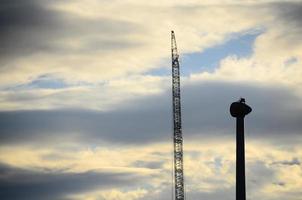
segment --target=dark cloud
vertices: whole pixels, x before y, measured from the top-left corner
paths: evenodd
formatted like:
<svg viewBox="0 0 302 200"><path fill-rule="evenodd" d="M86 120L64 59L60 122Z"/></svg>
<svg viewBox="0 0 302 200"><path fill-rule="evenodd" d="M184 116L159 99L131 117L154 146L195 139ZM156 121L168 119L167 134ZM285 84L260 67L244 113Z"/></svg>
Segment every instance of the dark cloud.
<svg viewBox="0 0 302 200"><path fill-rule="evenodd" d="M287 184L283 182L276 182L272 184L283 187Z"/></svg>
<svg viewBox="0 0 302 200"><path fill-rule="evenodd" d="M277 44L281 47L279 48L291 49L300 48L302 37L301 39L302 31L302 2L278 2L274 3L270 3L268 7L271 8L274 16L274 20L272 24L270 25L274 28L278 28L278 34L275 40L277 40ZM286 45L288 46L283 46Z"/></svg>
<svg viewBox="0 0 302 200"><path fill-rule="evenodd" d="M286 160L274 162L271 164L282 165L301 165L301 163L299 159L298 158L294 158L291 160Z"/></svg>
<svg viewBox="0 0 302 200"><path fill-rule="evenodd" d="M284 3L279 2L277 3L273 3L273 6L276 10L279 17L280 17L279 20L285 21L290 25L294 26L299 29L302 30L301 26L302 24L302 2L282 2Z"/></svg>
<svg viewBox="0 0 302 200"><path fill-rule="evenodd" d="M35 171L16 168L4 164L0 164L0 199L21 200L38 200L42 199L49 200L60 200L64 199L69 195L79 194L83 192L92 191L96 189L100 190L113 187L126 186L136 186L144 179L136 174L118 173L104 173L91 171L82 173L71 173L56 171L49 172L41 171ZM133 184L128 184L131 179Z"/></svg>
<svg viewBox="0 0 302 200"><path fill-rule="evenodd" d="M118 20L104 18L88 19L70 13L66 13L62 11L55 10L49 5L55 1L41 0L29 0L25 1L19 0L6 0L1 1L0 14L0 53L2 62L11 60L15 58L30 55L36 53L73 54L87 52L106 51L116 49L121 49L138 45L137 43L123 40L120 36L124 36L138 29L138 26L129 22ZM77 48L68 47L63 43L64 39L72 40L76 38L83 43ZM89 39L89 35L94 37Z"/></svg>
<svg viewBox="0 0 302 200"><path fill-rule="evenodd" d="M24 111L0 112L0 140L2 144L17 143L34 143L74 141L93 143L108 142L128 144L144 144L159 141L170 141L172 132L171 107L171 96L169 91L162 94L134 101L124 102L123 107L117 108L114 111L102 112L83 110L61 110L39 111ZM253 138L271 139L274 141L280 141L285 142L288 140L299 142L299 136L302 129L302 112L298 105L300 99L290 90L286 88L264 87L252 85L245 85L225 83L216 83L207 82L203 83L183 87L182 105L183 111L183 132L186 139L193 137L210 137L219 139L223 136L234 136L235 123L235 119L230 116L229 111L229 106L233 101L237 101L240 97L246 97L247 102L253 109L252 113L246 117L246 124L248 139Z"/></svg>
<svg viewBox="0 0 302 200"><path fill-rule="evenodd" d="M56 16L57 13L53 12L45 7L43 4L36 0L23 1L21 0L5 0L1 1L0 16L0 39L1 45L0 50L1 58L5 58L10 56L12 54L19 55L23 55L44 49L48 48L48 42L47 37L50 35L46 33L54 29L58 20ZM49 39L54 39L50 37Z"/></svg>
<svg viewBox="0 0 302 200"><path fill-rule="evenodd" d="M283 134L298 135L302 127L301 124L302 111L297 104L300 100L290 89L286 88L270 86L263 86L254 84L230 83L214 83L209 82L193 86L189 88L184 88L183 92L184 112L184 128L187 132L209 134L221 134L221 132L229 134L234 132L235 119L230 116L229 111L230 103L239 100L240 96L246 98L247 104L251 106L253 110L246 118L246 124L247 134L251 134L251 137L259 136L265 138L270 136L279 137Z"/></svg>

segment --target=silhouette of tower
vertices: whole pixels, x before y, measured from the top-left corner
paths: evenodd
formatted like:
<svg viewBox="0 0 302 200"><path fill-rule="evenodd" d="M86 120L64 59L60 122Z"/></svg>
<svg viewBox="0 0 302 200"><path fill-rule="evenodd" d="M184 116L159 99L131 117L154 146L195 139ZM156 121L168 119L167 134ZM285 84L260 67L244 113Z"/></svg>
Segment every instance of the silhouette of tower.
<svg viewBox="0 0 302 200"><path fill-rule="evenodd" d="M230 107L230 112L232 116L236 118L236 200L246 200L246 194L245 175L245 152L244 131L244 117L252 111L251 107L245 104L245 100L246 99L242 98L237 102L233 102Z"/></svg>
<svg viewBox="0 0 302 200"><path fill-rule="evenodd" d="M175 196L175 200L185 200L184 185L183 162L183 142L182 131L181 114L180 83L179 56L177 50L176 40L175 35L173 30L171 33L171 40L172 62L172 92L173 114L173 125L174 133L173 137L174 147L174 178Z"/></svg>

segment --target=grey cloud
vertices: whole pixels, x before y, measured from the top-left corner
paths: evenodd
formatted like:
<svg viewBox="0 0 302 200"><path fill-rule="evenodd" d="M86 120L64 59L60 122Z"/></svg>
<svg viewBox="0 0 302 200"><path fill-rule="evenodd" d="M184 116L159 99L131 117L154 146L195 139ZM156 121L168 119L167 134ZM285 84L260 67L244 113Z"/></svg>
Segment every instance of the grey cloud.
<svg viewBox="0 0 302 200"><path fill-rule="evenodd" d="M117 108L113 111L103 112L84 110L61 110L39 111L24 111L0 112L0 139L2 144L17 143L33 143L75 141L91 143L110 142L124 144L139 144L143 145L147 143L162 141L170 141L172 132L171 107L171 96L170 91L166 91L165 93L134 101L124 102L123 107ZM218 83L206 82L200 84L188 85L183 88L182 104L183 112L183 131L185 139L206 137L210 137L219 139L223 136L234 137L235 121L229 114L229 106L233 101L237 101L240 97L246 97L247 102L253 109L252 113L246 117L246 126L248 139L258 138L267 139L278 142L297 142L301 139L300 135L302 128L302 112L298 105L300 98L295 96L293 92L286 88L267 87L251 85L239 85L227 83Z"/></svg>
<svg viewBox="0 0 302 200"><path fill-rule="evenodd" d="M280 179L278 175L278 169L277 171L275 167L273 167L268 163L267 163L260 161L250 163L248 162L246 168L247 166L247 174L246 178L247 182L247 196L251 199L259 199L268 200L272 199L272 196L259 191L264 188L263 187L267 186L272 185L279 187L287 187L287 183L285 179ZM274 199L279 200L288 199L292 199L296 200L300 199L301 195L300 191L294 189L288 192L283 192L282 188L281 190L278 191L278 196L274 197ZM285 166L281 166L282 169Z"/></svg>
<svg viewBox="0 0 302 200"><path fill-rule="evenodd" d="M255 161L257 162L247 163L247 185L251 190L252 191L257 190L267 184L272 183L273 183L275 175L275 171L266 166L266 163L265 163L261 161Z"/></svg>
<svg viewBox="0 0 302 200"><path fill-rule="evenodd" d="M278 19L285 21L291 25L293 25L301 29L302 21L302 2L286 2L280 3L274 3L273 6L276 10L280 18Z"/></svg>
<svg viewBox="0 0 302 200"><path fill-rule="evenodd" d="M0 199L21 200L38 200L42 199L49 200L58 200L67 199L67 196L95 190L96 189L100 190L113 187L116 187L129 185L129 180L132 180L132 186L136 186L144 179L136 174L126 173L104 173L91 171L82 173L71 173L56 171L49 172L41 171L35 171L16 168L4 164L0 164L0 170L1 174L0 179Z"/></svg>
<svg viewBox="0 0 302 200"><path fill-rule="evenodd" d="M301 100L293 92L286 88L266 87L259 85L246 85L238 83L239 84L209 83L204 83L199 86L195 86L190 90L183 89L184 96L183 100L186 105L184 105L184 124L187 131L207 133L205 132L215 133L216 132L233 133L235 120L230 116L229 111L230 102L236 101L241 97L245 97L247 102L253 109L252 113L246 116L246 122L247 132L253 134L251 137L260 136L264 138L271 135L276 136L282 136L282 134L299 134L301 129L301 119L302 113L297 103Z"/></svg>
<svg viewBox="0 0 302 200"><path fill-rule="evenodd" d="M55 27L57 19L56 14L51 11L43 6L43 4L36 0L23 1L21 0L14 0L10 1L6 0L1 2L0 16L0 37L1 45L0 49L1 57L5 58L11 54L24 55L30 53L32 53L33 49L40 50L47 48L47 35L48 37L47 30L51 30Z"/></svg>
<svg viewBox="0 0 302 200"><path fill-rule="evenodd" d="M0 52L2 63L5 59L6 63L16 57L22 57L36 53L68 54L86 53L98 51L105 51L129 47L135 46L140 44L127 41L121 38L134 31L139 29L137 25L129 22L118 20L103 18L89 19L61 11L55 10L49 6L50 2L54 3L53 1L43 0L44 1L34 0L23 1L21 0L1 1L0 16ZM64 39L83 41L81 47L77 48L66 47L64 43ZM108 40L109 37L113 40ZM96 41L97 45L94 43Z"/></svg>
<svg viewBox="0 0 302 200"><path fill-rule="evenodd" d="M283 182L276 182L272 184L277 185L283 187L287 184Z"/></svg>
<svg viewBox="0 0 302 200"><path fill-rule="evenodd" d="M271 163L273 164L280 165L278 164L283 165L301 165L301 163L299 159L297 158L293 158L292 160L288 160L278 161Z"/></svg>
<svg viewBox="0 0 302 200"><path fill-rule="evenodd" d="M295 49L296 47L300 47L301 43L302 25L302 2L276 2L274 3L270 3L266 6L271 9L274 20L271 25L272 28L278 28L278 34L276 38L277 42L277 43L280 47L281 48L286 48ZM282 47L282 45L287 45L287 47Z"/></svg>

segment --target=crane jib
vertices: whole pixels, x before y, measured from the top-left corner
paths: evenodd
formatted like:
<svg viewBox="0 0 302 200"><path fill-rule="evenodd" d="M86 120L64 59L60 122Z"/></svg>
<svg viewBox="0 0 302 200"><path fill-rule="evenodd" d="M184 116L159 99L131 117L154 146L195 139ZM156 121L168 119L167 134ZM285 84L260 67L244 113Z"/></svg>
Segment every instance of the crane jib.
<svg viewBox="0 0 302 200"><path fill-rule="evenodd" d="M173 131L174 153L174 188L175 200L185 200L184 181L183 158L183 140L182 136L181 113L181 109L180 86L180 82L179 57L177 50L176 40L174 30L171 33L171 40L172 62L172 93L173 115L173 127L174 133Z"/></svg>

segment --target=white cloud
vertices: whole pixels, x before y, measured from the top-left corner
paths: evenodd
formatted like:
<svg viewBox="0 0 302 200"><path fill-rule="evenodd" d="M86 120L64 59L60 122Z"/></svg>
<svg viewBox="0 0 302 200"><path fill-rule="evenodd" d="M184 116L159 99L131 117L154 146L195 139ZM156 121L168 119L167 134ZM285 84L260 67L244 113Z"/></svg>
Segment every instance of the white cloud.
<svg viewBox="0 0 302 200"><path fill-rule="evenodd" d="M101 110L103 111L115 109L119 106L124 105L122 104L131 100L158 94L162 93L168 86L170 82L167 77L145 76L130 76L126 78L122 78L114 79L100 83L93 84L87 83L81 83L73 85L68 85L61 88L39 88L38 84L32 86L29 84L22 87L16 87L2 91L0 91L0 106L1 110L30 110L35 109L39 110L42 109L69 108L84 109Z"/></svg>
<svg viewBox="0 0 302 200"><path fill-rule="evenodd" d="M139 4L127 4L119 2L106 3L90 0L85 3L81 2L63 2L62 6L56 5L55 11L61 14L61 21L55 21L55 26L48 32L57 36L48 38L49 50L34 52L30 55L20 56L6 63L4 73L1 77L2 84L11 83L23 83L42 74L53 73L70 81L79 81L96 82L143 72L156 67L165 59L170 56L170 30L175 28L181 53L198 51L224 41L225 37L230 33L244 31L259 26L258 18L249 11L249 7L223 6L201 6L197 7L183 6L143 6ZM95 13L95 16L87 16L86 13ZM9 72L14 79L6 78ZM213 14L216 18L209 18Z"/></svg>
<svg viewBox="0 0 302 200"><path fill-rule="evenodd" d="M185 87L197 93L202 92L192 86L209 83L217 84L204 91L209 97L197 96L188 102L196 107L186 107L191 109L202 108L209 114L207 120L217 120L217 113L210 113L206 105L214 105L223 112L221 101L213 101L228 91L234 82L241 84L242 88L231 93L237 95L247 88L246 84L258 85L258 93L251 89L248 95L258 105L266 105L263 111L255 110L258 121L253 118L260 128L252 131L265 134L269 125L271 131L280 134L284 129L291 134L296 133L300 125L301 95L302 60L301 31L299 27L301 1L285 1L281 4L274 1L249 1L245 3L233 0L209 1L173 1L169 0L144 2L135 0L121 1L112 1L80 0L82 1L45 2L41 14L51 19L40 18L41 24L32 19L24 20L29 25L25 31L23 25L12 34L3 33L8 48L0 49L4 56L0 68L0 110L20 110L70 108L110 111L122 108L154 110L158 112L165 104L161 102L151 102L151 106L142 98L161 95L168 90L170 83L169 77L161 77L146 75L149 70L170 66L170 29L176 30L179 50L181 54L201 51L226 41L232 34L243 33L260 29L264 32L258 36L253 46L253 54L249 57L239 58L235 55L222 59L218 68L211 73L202 72L182 79ZM9 132L1 135L5 141L0 148L0 162L10 166L39 171L50 170L61 170L71 173L82 173L92 170L116 173L135 173L147 178L146 185L131 188L124 186L73 194L70 198L87 199L153 199L167 193L165 185L170 184L171 173L171 145L153 143L148 145L132 147L130 142L139 131L130 136L134 129L127 129L123 136L113 128L103 135L105 139L112 140L109 146L99 147L83 147L76 138L84 126L76 126L79 130L69 129L77 133L67 134L60 132L60 137L56 136L57 132L61 131L60 127L46 136L47 140L53 137L62 142L67 136L71 145L70 149L56 146L49 147L37 144L35 131L44 136L40 125L31 130L11 129L19 133ZM250 197L256 199L300 199L299 190L302 186L301 173L301 164L289 164L302 157L301 150L298 146L283 148L279 147L283 140L277 144L249 142L247 146L247 168ZM221 191L231 191L234 186L234 144L229 141L220 141L215 143L185 143L185 162L187 191L193 195L217 194ZM38 78L46 73L63 81L68 86L61 88L42 88L29 86ZM199 131L216 132L210 123L203 129L193 123L199 123L202 117L199 113L187 111L187 116L194 120L188 122L187 131L194 135L186 141L198 138L193 136ZM118 148L112 142L129 136L125 146ZM26 141L34 140L24 146L15 145L27 136ZM147 137L142 135L136 142L154 139L152 134ZM83 140L90 136L94 140L95 129L90 131L94 132L79 138ZM161 126L153 136L160 139ZM204 107L198 107L196 101L204 102ZM262 112L278 113L269 121L272 115ZM33 9L41 11L41 4ZM223 131L224 120L218 130ZM23 23L14 23L14 28ZM293 95L290 90L296 92L299 96ZM253 96L253 94L262 95L262 98ZM203 124L208 123L203 115ZM5 145L11 139L13 144ZM41 125L50 128L51 124ZM266 92L273 95L264 96ZM277 91L273 88L284 88ZM188 99L193 96L183 96Z"/></svg>
<svg viewBox="0 0 302 200"><path fill-rule="evenodd" d="M84 82L89 84L75 87L54 90L37 89L30 91L20 91L1 90L1 110L32 109L31 102L39 109L43 109L67 107L75 107L104 110L114 106L132 94L140 96L153 94L164 90L169 81L165 77L161 78L144 75L151 69L169 66L170 48L170 29L176 30L179 50L181 54L200 51L225 41L234 33L245 33L259 28L265 30L256 40L251 57L247 58L228 57L222 60L219 67L212 73L191 74L192 81L199 80L254 82L265 85L269 84L273 85L284 84L297 89L301 82L302 71L301 62L302 47L299 42L301 30L295 26L298 17L294 18L288 23L291 10L300 5L286 2L282 4L269 2L245 3L239 3L235 1L218 1L211 5L194 1L185 6L181 2L167 1L163 4L142 4L136 1L123 2L119 1L110 2L104 1L87 0L83 1L44 3L51 9L49 15L58 13L58 19L54 17L51 30L41 25L42 30L46 29L48 34L56 37L43 38L32 42L39 47L46 39L48 47L41 50L33 45L31 54L18 54L10 60L2 63L0 79L2 89L17 85L27 84L35 80L42 75L49 74L72 85L77 85ZM281 6L285 6L288 10L282 11ZM19 37L25 40L27 36L22 35ZM33 101L24 101L24 97ZM41 32L33 33L41 36ZM105 82L105 86L97 86ZM86 100L92 102L87 105Z"/></svg>
<svg viewBox="0 0 302 200"><path fill-rule="evenodd" d="M76 200L122 200L126 199L129 200L133 200L144 199L142 198L146 195L147 191L143 189L140 189L129 191L124 192L120 190L116 189L111 189L113 190L106 190L88 193L86 194L74 195L70 195L70 198Z"/></svg>
<svg viewBox="0 0 302 200"><path fill-rule="evenodd" d="M128 197L133 199L142 199L156 195L168 189L171 182L171 173L172 145L165 143L160 144L154 144L141 147L128 146L114 147L109 146L105 147L90 148L77 146L72 147L68 150L58 146L33 148L31 147L1 147L0 152L0 162L14 166L31 170L48 170L59 171L63 170L70 173L83 173L97 170L103 173L132 173L137 174L144 180L144 184L138 186L133 183L121 185L117 187L102 188L80 193L76 193L72 195L73 199L89 199L106 198L119 199L123 197ZM280 199L274 194L293 193L297 193L301 187L302 181L300 174L302 169L301 166L301 160L292 161L293 158L301 158L301 149L298 145L294 146L277 147L269 143L261 143L250 140L247 144L247 174L248 196L252 198L263 196L267 199ZM205 142L188 141L187 139L185 147L185 162L186 190L189 196L197 192L201 194L208 194L223 190L227 191L233 188L235 183L235 159L234 155L235 149L235 143L229 140ZM289 169L291 173L287 173Z"/></svg>

